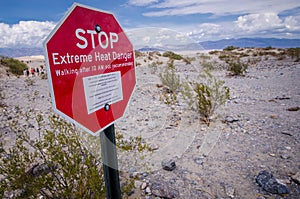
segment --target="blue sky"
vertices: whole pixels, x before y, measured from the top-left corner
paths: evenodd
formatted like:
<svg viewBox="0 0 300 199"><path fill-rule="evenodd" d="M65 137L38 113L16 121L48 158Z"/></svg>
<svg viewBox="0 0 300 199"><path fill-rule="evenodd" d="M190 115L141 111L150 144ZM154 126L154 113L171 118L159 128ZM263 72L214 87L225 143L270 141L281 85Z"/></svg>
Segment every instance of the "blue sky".
<svg viewBox="0 0 300 199"><path fill-rule="evenodd" d="M181 1L175 0L79 0L76 2L114 13L124 30L128 31L151 27L167 28L185 35L197 42L199 41L214 40L229 38L252 37L300 38L300 0L183 0ZM0 10L0 47L41 47L42 42L62 17L74 1L68 0L2 0Z"/></svg>

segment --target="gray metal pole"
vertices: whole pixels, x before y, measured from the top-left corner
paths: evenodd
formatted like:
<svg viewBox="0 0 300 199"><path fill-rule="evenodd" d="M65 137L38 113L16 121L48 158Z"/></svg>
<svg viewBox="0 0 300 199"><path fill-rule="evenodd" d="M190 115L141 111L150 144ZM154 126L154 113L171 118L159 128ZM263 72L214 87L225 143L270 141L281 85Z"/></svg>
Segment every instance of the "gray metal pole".
<svg viewBox="0 0 300 199"><path fill-rule="evenodd" d="M114 124L112 124L102 132L100 133L101 147L102 160L103 164L104 176L106 188L106 198L109 199L121 199L121 194L119 176L118 168L118 164L116 148L115 131Z"/></svg>

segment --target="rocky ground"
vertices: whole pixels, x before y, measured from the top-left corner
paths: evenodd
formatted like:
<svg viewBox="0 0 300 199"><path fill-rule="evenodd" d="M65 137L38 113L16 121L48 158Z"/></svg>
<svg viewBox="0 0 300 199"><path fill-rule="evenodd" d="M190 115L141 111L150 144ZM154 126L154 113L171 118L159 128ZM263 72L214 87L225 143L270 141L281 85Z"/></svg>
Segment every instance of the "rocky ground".
<svg viewBox="0 0 300 199"><path fill-rule="evenodd" d="M137 85L131 101L123 118L116 122L117 133L124 135L125 139L129 140L137 136L141 136L144 142L152 148L152 152L147 152L118 151L119 159L119 166L122 173L128 173L134 180L135 190L130 194L130 198L205 198L240 198L251 199L278 198L295 199L300 197L300 143L300 64L289 58L281 59L271 56L261 56L259 61L249 64L246 76L229 76L227 71L221 68L224 63L206 52L200 54L195 52L182 52L183 56L196 57L189 65L182 61L175 61L174 65L182 77L196 78L197 71L203 71L201 61L203 54L213 57L210 61L219 66L211 72L214 76L225 81L225 85L230 88L230 99L224 106L217 110L209 127L200 120L199 115L190 109L181 98L174 105L167 105L162 100L163 88L156 86L161 83L158 75L167 64L168 58L156 55L143 54L137 58ZM5 135L3 139L9 144L14 138L5 131L8 120L13 119L16 106L26 110L32 108L48 116L52 111L48 85L48 81L39 77L24 78L7 77L3 74L0 80L0 87L2 95L2 103L8 107L1 110L1 133ZM258 174L264 170L273 175L274 181L270 180L273 190L268 189L260 180L256 181ZM157 61L163 62L156 68L151 67L151 63ZM289 190L287 194L279 194L285 188ZM281 187L279 193L276 187Z"/></svg>

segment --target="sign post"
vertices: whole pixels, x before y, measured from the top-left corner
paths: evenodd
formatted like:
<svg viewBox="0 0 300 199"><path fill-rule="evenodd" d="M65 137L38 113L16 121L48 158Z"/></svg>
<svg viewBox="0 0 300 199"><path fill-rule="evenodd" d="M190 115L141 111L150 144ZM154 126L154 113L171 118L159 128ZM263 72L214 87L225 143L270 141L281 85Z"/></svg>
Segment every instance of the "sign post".
<svg viewBox="0 0 300 199"><path fill-rule="evenodd" d="M101 137L101 146L107 193L107 198L120 198L120 188L115 140L114 122L123 116L136 84L135 69L135 59L133 47L130 41L117 20L112 13L107 12L86 6L74 3L44 42L44 46L46 57L47 72L54 111L64 118L77 125L92 135Z"/></svg>
<svg viewBox="0 0 300 199"><path fill-rule="evenodd" d="M105 129L103 133L100 134L101 146L101 151L103 164L104 176L105 180L106 190L107 199L121 199L121 194L119 178L118 165L116 149L114 124L113 124L109 126L109 127Z"/></svg>

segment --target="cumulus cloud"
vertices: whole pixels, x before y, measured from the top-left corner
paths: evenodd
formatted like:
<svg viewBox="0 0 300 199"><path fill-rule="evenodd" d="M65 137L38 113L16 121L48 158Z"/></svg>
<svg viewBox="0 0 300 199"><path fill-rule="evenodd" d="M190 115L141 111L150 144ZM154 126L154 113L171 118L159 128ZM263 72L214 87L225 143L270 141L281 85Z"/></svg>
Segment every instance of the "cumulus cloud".
<svg viewBox="0 0 300 199"><path fill-rule="evenodd" d="M237 30L236 29L235 24L231 22L224 22L220 23L202 23L189 28L193 30L187 33L188 36L197 41L217 40L227 38L231 38L235 37L239 34Z"/></svg>
<svg viewBox="0 0 300 199"><path fill-rule="evenodd" d="M283 22L276 13L262 13L260 14L251 14L238 17L236 23L239 28L245 31L253 32L266 30L273 29L282 28L283 26Z"/></svg>
<svg viewBox="0 0 300 199"><path fill-rule="evenodd" d="M248 33L253 33L266 32L266 31L275 33L276 32L283 32L288 33L286 34L291 36L292 32L300 31L300 16L288 16L284 18L280 18L276 13L264 13L262 14L251 14L238 17L237 21L235 22L238 28Z"/></svg>
<svg viewBox="0 0 300 199"><path fill-rule="evenodd" d="M284 23L286 28L291 31L300 31L300 16L289 16L285 18Z"/></svg>
<svg viewBox="0 0 300 199"><path fill-rule="evenodd" d="M0 46L1 48L10 47L42 47L42 43L44 40L49 34L54 27L55 23L47 21L43 22L33 21L20 21L18 24L10 25L4 23L0 23Z"/></svg>
<svg viewBox="0 0 300 199"><path fill-rule="evenodd" d="M128 30L127 35L130 39L136 49L147 46L150 47L158 47L167 48L172 46L187 45L192 43L196 43L191 38L184 34L170 29L153 27L149 27L145 28L141 28Z"/></svg>

